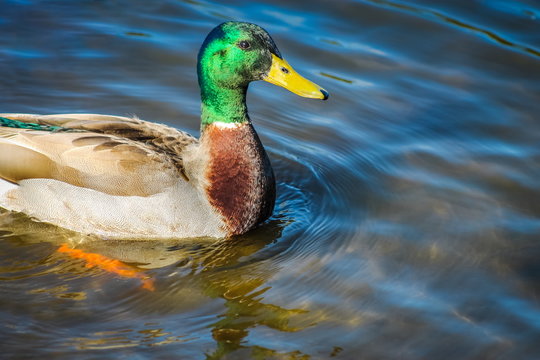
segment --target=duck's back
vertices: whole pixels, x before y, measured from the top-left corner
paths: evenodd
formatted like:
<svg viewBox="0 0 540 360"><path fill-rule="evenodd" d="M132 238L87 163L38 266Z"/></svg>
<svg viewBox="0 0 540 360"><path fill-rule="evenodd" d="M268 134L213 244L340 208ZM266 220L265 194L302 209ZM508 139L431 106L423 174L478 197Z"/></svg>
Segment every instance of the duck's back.
<svg viewBox="0 0 540 360"><path fill-rule="evenodd" d="M163 188L172 185L180 175L185 177L183 158L184 150L190 145L197 144L197 140L188 134L163 125L130 118L90 114L49 115L45 116L26 114L0 114L0 170L0 177L15 183L28 178L50 178L115 195L136 195L145 196L157 193Z"/></svg>

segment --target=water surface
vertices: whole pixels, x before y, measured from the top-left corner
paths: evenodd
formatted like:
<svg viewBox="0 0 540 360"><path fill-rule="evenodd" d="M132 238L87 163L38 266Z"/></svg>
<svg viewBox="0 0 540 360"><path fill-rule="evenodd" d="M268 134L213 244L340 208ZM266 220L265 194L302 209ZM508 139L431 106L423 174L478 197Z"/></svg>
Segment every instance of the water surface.
<svg viewBox="0 0 540 360"><path fill-rule="evenodd" d="M159 242L113 241L80 235L4 211L0 212L0 339L3 358L242 359L540 359L540 183L540 6L536 0L452 1L226 1L61 1L5 0L0 13L0 112L130 114L199 134L199 101L195 68L197 50L211 27L229 19L257 22L270 32L284 56L298 71L330 91L329 102L306 100L264 82L251 85L248 100L251 117L272 161L278 181L278 197L275 215L260 228L229 242L172 240ZM96 254L92 260L75 251Z"/></svg>

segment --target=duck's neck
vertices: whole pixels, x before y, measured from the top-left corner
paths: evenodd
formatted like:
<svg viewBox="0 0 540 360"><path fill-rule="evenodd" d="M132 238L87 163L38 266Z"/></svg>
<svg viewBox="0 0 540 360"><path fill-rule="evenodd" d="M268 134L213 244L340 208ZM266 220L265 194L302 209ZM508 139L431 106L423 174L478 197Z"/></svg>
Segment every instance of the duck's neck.
<svg viewBox="0 0 540 360"><path fill-rule="evenodd" d="M209 86L205 84L207 86L201 85L201 123L202 131L204 132L205 127L213 123L239 124L249 122L246 103L247 84L245 87L229 88L213 86Z"/></svg>
<svg viewBox="0 0 540 360"><path fill-rule="evenodd" d="M211 204L223 217L228 233L232 235L244 233L269 217L273 210L275 199L275 183L273 171L266 153L248 117L245 102L245 91L235 92L230 89L226 91L202 99L202 127L201 144L208 152L209 157L205 172L206 184L206 193Z"/></svg>

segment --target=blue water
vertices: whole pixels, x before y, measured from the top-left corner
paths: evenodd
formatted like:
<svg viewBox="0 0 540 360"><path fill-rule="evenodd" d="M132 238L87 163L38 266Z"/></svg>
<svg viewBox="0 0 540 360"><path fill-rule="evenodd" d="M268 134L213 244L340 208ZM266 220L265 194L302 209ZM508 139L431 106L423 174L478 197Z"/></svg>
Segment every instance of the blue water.
<svg viewBox="0 0 540 360"><path fill-rule="evenodd" d="M147 120L165 123L199 135L199 101L195 67L197 50L207 34L218 23L231 19L255 22L270 32L287 61L299 72L327 89L332 96L325 102L303 99L264 82L251 85L248 100L251 118L269 154L278 180L278 202L273 218L259 228L233 241L192 243L180 239L158 242L105 240L73 233L6 211L0 212L0 358L125 359L540 359L540 123L540 4L536 1L404 1L369 0L311 1L62 1L4 0L0 6L0 112L134 114ZM131 265L132 273L122 275L57 250L63 244ZM143 287L150 280L154 290Z"/></svg>

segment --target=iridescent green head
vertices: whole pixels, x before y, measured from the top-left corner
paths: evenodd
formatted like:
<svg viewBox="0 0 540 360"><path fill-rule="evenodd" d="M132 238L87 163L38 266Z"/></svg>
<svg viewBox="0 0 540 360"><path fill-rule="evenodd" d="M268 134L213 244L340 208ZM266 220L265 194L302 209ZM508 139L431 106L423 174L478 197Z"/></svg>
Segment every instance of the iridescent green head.
<svg viewBox="0 0 540 360"><path fill-rule="evenodd" d="M238 22L226 22L213 29L209 34L202 45L198 57L198 69L200 86L206 85L202 80L226 88L245 87L250 81L261 80L263 75L267 72L271 65L273 53L281 59L281 55L274 42L265 30L254 24Z"/></svg>
<svg viewBox="0 0 540 360"><path fill-rule="evenodd" d="M241 122L248 121L245 103L245 95L250 81L264 80L283 87L301 96L322 99L328 99L328 93L320 87L297 74L292 68L282 57L274 42L268 33L258 25L242 22L225 22L213 29L209 34L202 45L198 56L198 73L202 102L202 119L203 125L217 121L226 122Z"/></svg>

